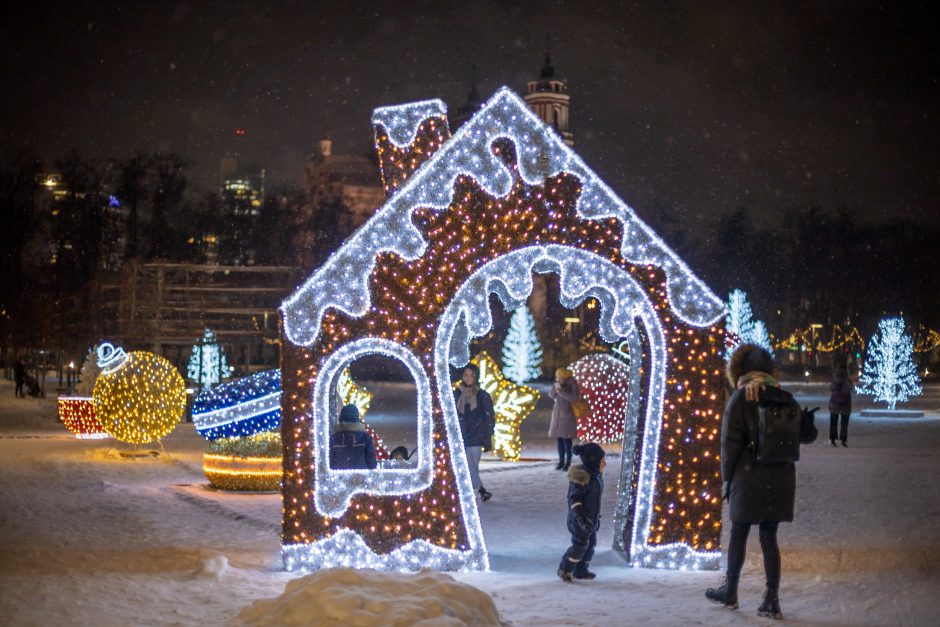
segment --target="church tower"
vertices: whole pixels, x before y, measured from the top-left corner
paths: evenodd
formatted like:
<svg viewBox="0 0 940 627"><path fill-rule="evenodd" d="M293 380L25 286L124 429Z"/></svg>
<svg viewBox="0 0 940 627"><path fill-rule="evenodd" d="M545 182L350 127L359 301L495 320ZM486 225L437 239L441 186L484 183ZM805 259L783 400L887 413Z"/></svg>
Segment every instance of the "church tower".
<svg viewBox="0 0 940 627"><path fill-rule="evenodd" d="M566 145L573 146L573 136L569 131L569 98L566 81L554 78L554 70L550 58L550 46L547 46L544 65L541 69L539 80L527 82L527 92L524 99L537 115L547 124L556 130Z"/></svg>

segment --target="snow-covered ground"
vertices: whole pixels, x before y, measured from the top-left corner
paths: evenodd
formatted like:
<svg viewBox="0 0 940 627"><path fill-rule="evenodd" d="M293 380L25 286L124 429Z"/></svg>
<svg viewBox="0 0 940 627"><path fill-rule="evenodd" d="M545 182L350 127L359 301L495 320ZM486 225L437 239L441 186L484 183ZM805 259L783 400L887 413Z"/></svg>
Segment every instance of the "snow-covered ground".
<svg viewBox="0 0 940 627"><path fill-rule="evenodd" d="M302 575L281 571L278 541L280 502L278 494L247 495L211 492L201 471L201 453L206 445L190 425L182 425L165 441L169 458L124 459L111 450L108 441L76 441L56 422L54 400L14 399L10 383L0 381L0 624L22 625L230 624L252 617L247 605L279 596L289 581ZM940 386L928 386L925 397L909 405L926 410L927 418L910 420L852 418L848 449L828 447L824 385L793 385L802 402L820 406L820 441L805 448L798 466L797 520L780 528L783 557L782 609L789 623L812 625L937 625L940 572ZM620 462L610 459L599 550L593 564L598 580L566 584L555 578L555 567L568 542L564 524L566 479L550 462L484 463L483 481L495 497L480 508L491 560L492 572L456 574L456 579L488 592L504 620L515 625L704 624L762 624L755 613L763 586L759 546L753 533L741 591L741 609L733 613L707 603L703 589L719 581L720 573L656 571L627 567L611 548L611 518ZM549 403L546 398L524 426L525 458L554 458L554 443L546 437ZM407 428L400 417L375 415L387 442L405 441ZM401 385L373 386L393 396L407 392ZM404 585L404 575L381 575L395 586Z"/></svg>

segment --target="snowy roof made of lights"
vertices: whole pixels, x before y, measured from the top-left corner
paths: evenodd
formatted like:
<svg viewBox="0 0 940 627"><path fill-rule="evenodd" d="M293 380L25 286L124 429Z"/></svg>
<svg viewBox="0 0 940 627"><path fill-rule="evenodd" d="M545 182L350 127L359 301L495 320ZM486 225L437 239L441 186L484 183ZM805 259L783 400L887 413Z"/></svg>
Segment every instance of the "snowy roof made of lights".
<svg viewBox="0 0 940 627"><path fill-rule="evenodd" d="M657 266L665 271L670 302L675 315L695 326L711 325L725 314L725 305L689 268L561 139L510 89L503 87L388 199L386 203L282 304L286 337L295 345L310 346L317 338L325 309L332 307L356 317L366 314L370 305L368 281L375 264L376 255L383 251L394 252L410 262L423 256L427 243L412 221L412 213L419 208L445 209L452 203L456 179L463 175L472 177L493 197L506 197L513 187L513 173L490 149L497 138L507 138L515 144L520 175L527 184L540 185L547 178L566 172L579 178L583 190L576 203L577 215L586 219L616 218L623 226L621 255L632 264ZM375 109L372 122L385 128L392 143L401 148L414 142L420 123L433 116L446 116L446 106L440 99Z"/></svg>

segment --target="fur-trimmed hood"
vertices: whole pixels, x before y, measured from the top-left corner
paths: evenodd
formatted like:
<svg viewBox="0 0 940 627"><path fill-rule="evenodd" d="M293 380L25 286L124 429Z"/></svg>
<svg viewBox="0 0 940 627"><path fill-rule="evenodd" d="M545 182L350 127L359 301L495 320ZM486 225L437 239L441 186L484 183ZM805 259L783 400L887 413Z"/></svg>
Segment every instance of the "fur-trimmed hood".
<svg viewBox="0 0 940 627"><path fill-rule="evenodd" d="M361 432L365 431L365 425L361 422L341 422L337 424L337 431Z"/></svg>
<svg viewBox="0 0 940 627"><path fill-rule="evenodd" d="M568 477L570 481L583 486L589 484L591 477L591 473L582 465L574 465L569 468Z"/></svg>

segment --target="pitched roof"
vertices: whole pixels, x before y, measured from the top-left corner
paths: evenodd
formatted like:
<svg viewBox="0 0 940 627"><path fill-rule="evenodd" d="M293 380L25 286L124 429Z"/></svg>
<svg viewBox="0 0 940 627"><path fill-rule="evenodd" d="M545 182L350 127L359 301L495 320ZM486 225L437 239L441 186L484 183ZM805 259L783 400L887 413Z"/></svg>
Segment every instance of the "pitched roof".
<svg viewBox="0 0 940 627"><path fill-rule="evenodd" d="M493 140L506 137L515 143L520 176L530 185L541 185L545 179L567 171L580 179L582 188L576 207L578 216L588 219L616 218L623 226L621 255L632 264L657 266L665 271L671 308L678 317L696 326L707 326L725 314L724 304L642 220L513 92L504 86L463 126L365 223L282 304L285 335L296 345L311 345L316 339L325 310L330 306L354 316L362 316L370 306L368 283L378 252L391 251L410 261L422 257L427 244L411 219L417 208L446 209L452 202L455 182L461 174L474 178L490 196L505 197L511 190L514 177L506 165L490 151ZM372 123L383 125L394 145L406 146L415 139L420 122L434 115L446 115L446 106L439 100L432 100L375 110Z"/></svg>

